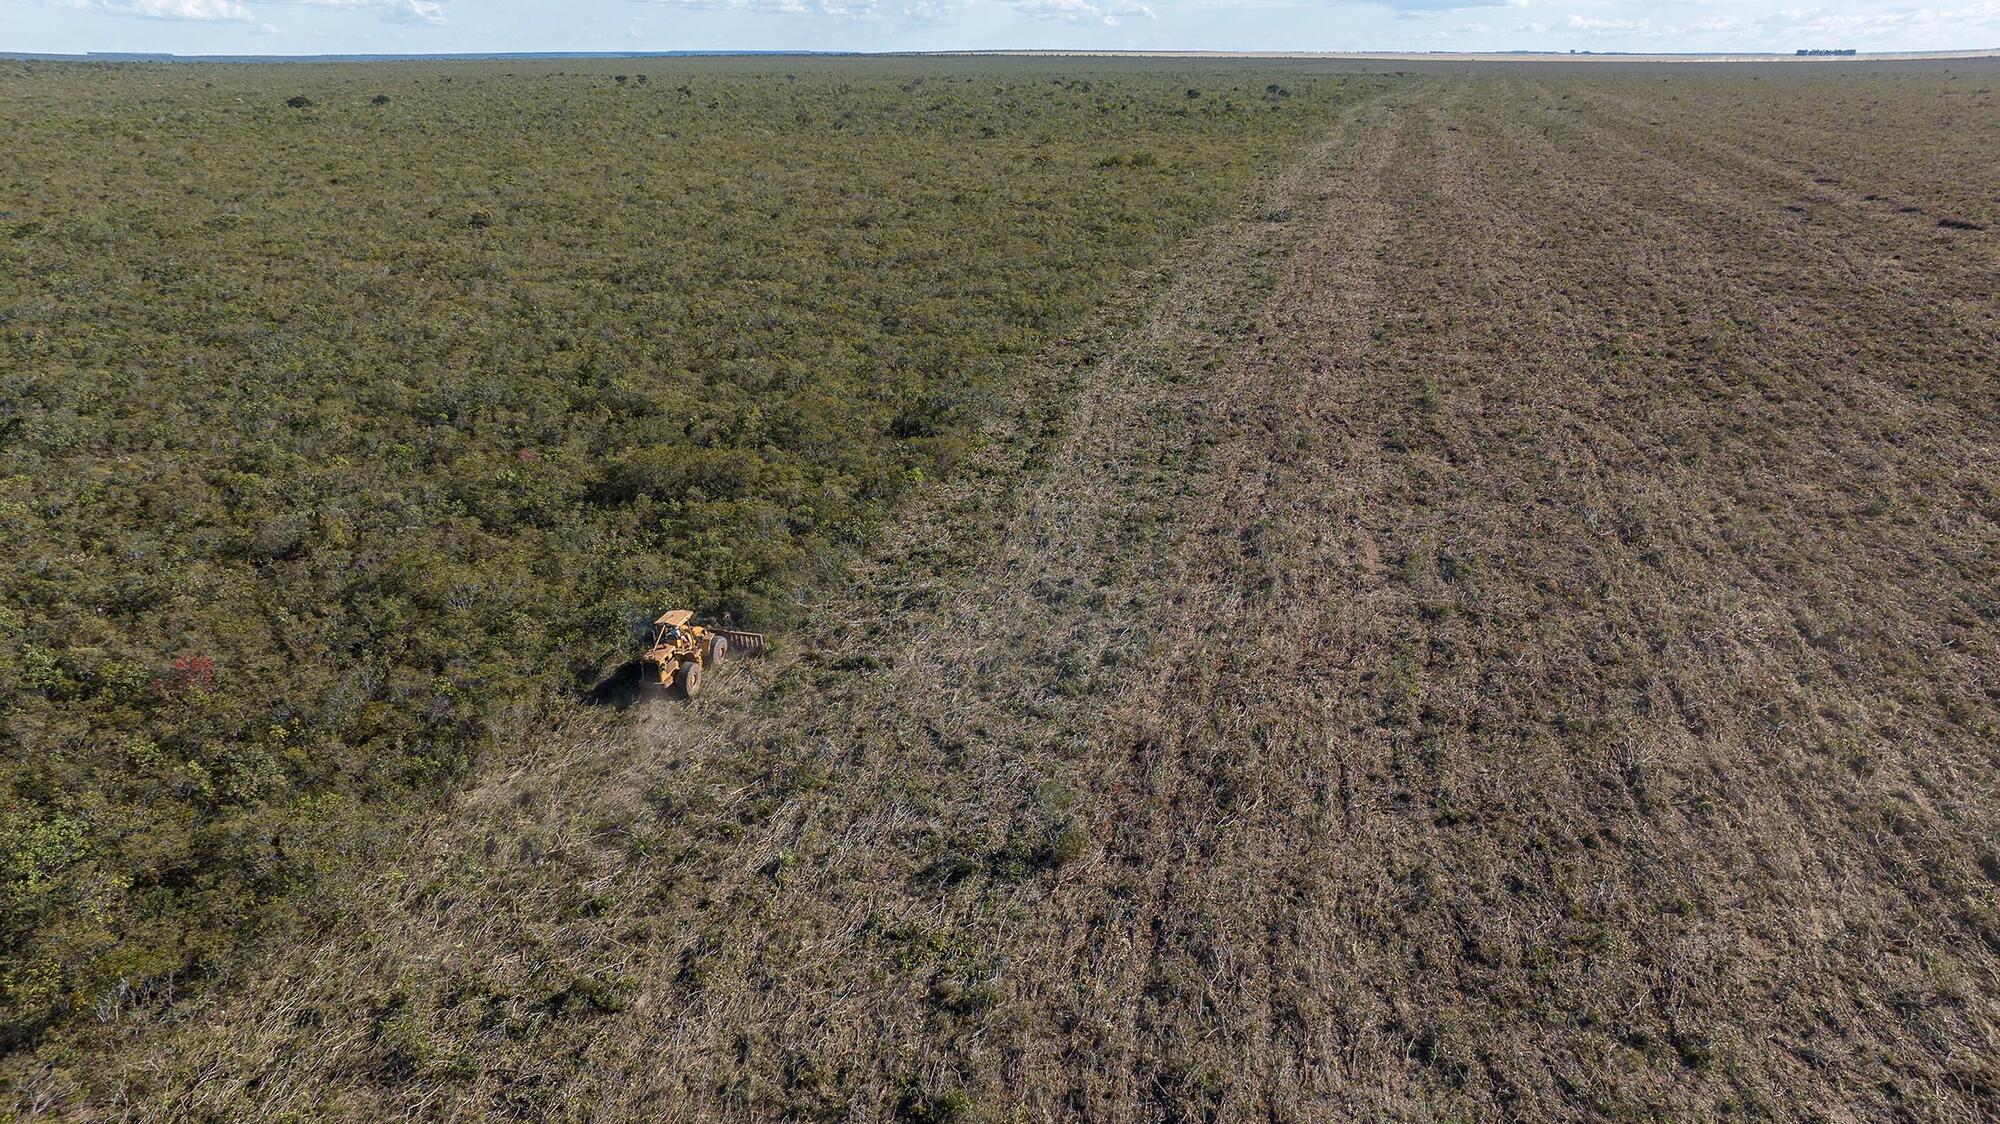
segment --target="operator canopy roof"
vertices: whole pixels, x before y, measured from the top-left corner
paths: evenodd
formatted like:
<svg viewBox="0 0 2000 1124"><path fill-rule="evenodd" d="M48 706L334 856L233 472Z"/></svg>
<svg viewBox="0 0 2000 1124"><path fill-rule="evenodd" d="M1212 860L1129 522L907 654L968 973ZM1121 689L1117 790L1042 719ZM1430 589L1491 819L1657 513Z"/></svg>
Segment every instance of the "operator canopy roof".
<svg viewBox="0 0 2000 1124"><path fill-rule="evenodd" d="M679 609L664 613L655 621L656 625L662 625L679 626L687 624L692 615L691 610Z"/></svg>

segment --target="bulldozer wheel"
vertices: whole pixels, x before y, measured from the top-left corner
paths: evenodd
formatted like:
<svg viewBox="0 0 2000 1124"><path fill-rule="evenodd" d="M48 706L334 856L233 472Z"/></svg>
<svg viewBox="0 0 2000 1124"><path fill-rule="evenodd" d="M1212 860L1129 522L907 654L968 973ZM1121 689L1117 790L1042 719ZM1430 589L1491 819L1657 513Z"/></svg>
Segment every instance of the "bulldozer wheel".
<svg viewBox="0 0 2000 1124"><path fill-rule="evenodd" d="M702 670L700 662L689 660L683 666L678 676L679 693L685 698L692 699L700 693Z"/></svg>
<svg viewBox="0 0 2000 1124"><path fill-rule="evenodd" d="M638 678L637 696L640 701L653 701L666 698L669 689L650 668L642 665Z"/></svg>
<svg viewBox="0 0 2000 1124"><path fill-rule="evenodd" d="M726 637L718 635L713 637L710 648L709 662L720 664L726 658L729 648L729 643Z"/></svg>

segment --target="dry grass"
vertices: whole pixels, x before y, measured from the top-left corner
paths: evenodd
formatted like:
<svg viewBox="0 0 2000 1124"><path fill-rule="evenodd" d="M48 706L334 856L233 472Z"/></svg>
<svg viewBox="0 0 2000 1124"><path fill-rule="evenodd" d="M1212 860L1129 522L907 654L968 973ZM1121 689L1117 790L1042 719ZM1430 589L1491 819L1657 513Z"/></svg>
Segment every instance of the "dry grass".
<svg viewBox="0 0 2000 1124"><path fill-rule="evenodd" d="M1986 65L1849 77L1888 106L1875 121L1815 117L1826 79L1761 77L1762 124L1709 79L1653 71L1437 73L1363 109L1036 370L992 462L933 493L780 654L697 703L636 718L590 715L520 755L412 841L406 862L346 890L342 924L166 1011L105 1031L93 1062L51 1055L21 1097L134 1117L1206 1120L1577 1118L1990 1119L2000 1108L1999 658L1993 645L2000 556L1995 237L1912 218L1994 197L1995 173L1961 157L2000 144L1990 121L1914 139L1902 127L1954 83L1994 81ZM1930 188L1916 152L1955 172Z"/></svg>

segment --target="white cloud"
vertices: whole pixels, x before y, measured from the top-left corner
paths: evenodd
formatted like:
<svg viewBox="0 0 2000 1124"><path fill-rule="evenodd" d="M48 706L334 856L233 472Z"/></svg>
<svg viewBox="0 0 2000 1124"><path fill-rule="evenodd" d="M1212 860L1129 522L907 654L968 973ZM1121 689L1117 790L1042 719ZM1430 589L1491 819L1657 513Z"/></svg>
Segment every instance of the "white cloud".
<svg viewBox="0 0 2000 1124"><path fill-rule="evenodd" d="M1155 14L1146 4L1124 0L1016 0L1013 6L1017 11L1034 18L1081 24L1087 23L1108 27L1118 26L1125 18L1155 19Z"/></svg>
<svg viewBox="0 0 2000 1124"><path fill-rule="evenodd" d="M1815 46L1852 47L1865 51L2000 46L2000 0L644 0L680 13L671 30L672 46L883 48L892 44L922 47L1013 46L1032 41L1072 46L1484 50L1577 48L1604 51L1776 51ZM60 7L91 14L96 29L43 32L48 45L218 50L272 21L265 34L295 50L376 50L420 43L451 49L527 49L567 38L573 28L602 28L596 41L586 31L574 45L603 48L650 43L662 34L651 23L633 32L626 19L636 8L622 0L486 0L474 8L443 0L0 0L0 11L33 10Z"/></svg>
<svg viewBox="0 0 2000 1124"><path fill-rule="evenodd" d="M438 0L283 0L283 2L358 11L372 12L387 21L440 25L446 22L444 7Z"/></svg>
<svg viewBox="0 0 2000 1124"><path fill-rule="evenodd" d="M965 0L908 0L897 6L878 0L653 0L676 7L725 12L798 15L814 17L882 20L901 25L944 25L968 6ZM1082 25L1118 26L1126 19L1154 19L1154 10L1139 0L1011 0L1009 7L1030 18Z"/></svg>
<svg viewBox="0 0 2000 1124"><path fill-rule="evenodd" d="M721 12L792 15L836 19L872 19L902 26L935 26L944 24L965 7L964 0L908 0L900 5L885 4L880 0L650 0L679 8Z"/></svg>
<svg viewBox="0 0 2000 1124"><path fill-rule="evenodd" d="M941 28L949 26L969 5L970 0L907 0L903 7L894 13L896 21L900 26L911 28Z"/></svg>
<svg viewBox="0 0 2000 1124"><path fill-rule="evenodd" d="M874 15L878 6L876 0L655 0L676 7L716 11L842 17L856 17Z"/></svg>
<svg viewBox="0 0 2000 1124"><path fill-rule="evenodd" d="M1712 49L1719 45L1740 49L1785 50L1794 44L1852 46L1863 50L1934 49L1960 46L1989 47L2000 34L2000 0L1981 0L1977 3L1948 7L1877 7L1860 4L1834 4L1715 15L1682 23L1657 21L1636 5L1624 6L1629 15L1619 14L1618 5L1593 5L1601 15L1569 14L1560 26L1602 45L1642 41L1657 49ZM1539 35L1551 29L1538 21L1529 27Z"/></svg>
<svg viewBox="0 0 2000 1124"><path fill-rule="evenodd" d="M1437 13L1463 11L1471 9L1504 6L1526 7L1526 0L1370 0L1403 15L1429 15Z"/></svg>
<svg viewBox="0 0 2000 1124"><path fill-rule="evenodd" d="M252 19L250 11L232 0L69 0L63 6L77 10L109 13L151 19L211 22L216 21L248 21Z"/></svg>
<svg viewBox="0 0 2000 1124"><path fill-rule="evenodd" d="M434 24L442 24L446 22L443 6L434 0L399 0L389 6L389 11L385 13L387 18Z"/></svg>
<svg viewBox="0 0 2000 1124"><path fill-rule="evenodd" d="M1989 31L2000 23L2000 3L1987 2L1943 9L1926 7L1879 9L1854 12L1836 12L1823 9L1790 9L1777 12L1764 21L1770 28L1809 33L1874 35L1922 29L1928 32Z"/></svg>
<svg viewBox="0 0 2000 1124"><path fill-rule="evenodd" d="M81 11L97 12L151 19L206 22L249 22L255 18L251 10L235 0L58 0L59 6ZM438 0L259 0L271 3L332 8L372 13L388 21L439 25L446 22L443 4Z"/></svg>
<svg viewBox="0 0 2000 1124"><path fill-rule="evenodd" d="M1565 21L1565 27L1570 30L1581 31L1651 34L1655 29L1650 19L1639 19L1599 18L1571 15Z"/></svg>

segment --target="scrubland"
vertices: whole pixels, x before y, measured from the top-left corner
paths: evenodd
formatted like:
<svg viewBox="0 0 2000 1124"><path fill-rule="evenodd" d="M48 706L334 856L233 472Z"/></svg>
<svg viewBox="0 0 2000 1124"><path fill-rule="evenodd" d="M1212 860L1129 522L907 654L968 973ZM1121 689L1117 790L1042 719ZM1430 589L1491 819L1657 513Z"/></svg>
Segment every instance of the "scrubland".
<svg viewBox="0 0 2000 1124"><path fill-rule="evenodd" d="M393 837L404 813L460 786L483 751L599 681L663 605L781 627L799 598L924 478L947 475L1014 372L1117 282L1238 196L1254 174L1378 79L1237 67L791 61L250 66L0 64L0 366L1 656L0 857L10 889L0 912L0 1037L18 1046L69 1015L100 1016L206 971L245 931L281 922L326 866Z"/></svg>
<svg viewBox="0 0 2000 1124"><path fill-rule="evenodd" d="M1990 1119L2000 1107L2000 383L2000 130L1993 63L1771 68L1420 66L1338 76L1321 63L1246 88L1319 89L1321 115L1210 198L1219 215L1149 245L1007 369L955 431L954 455L812 578L767 593L786 621L771 659L736 665L694 704L626 711L551 702L449 779L394 843L321 855L321 874L278 899L315 927L273 924L185 980L74 1016L9 1062L18 1108L142 1118L878 1120ZM1160 62L1161 89L1201 85Z"/></svg>

